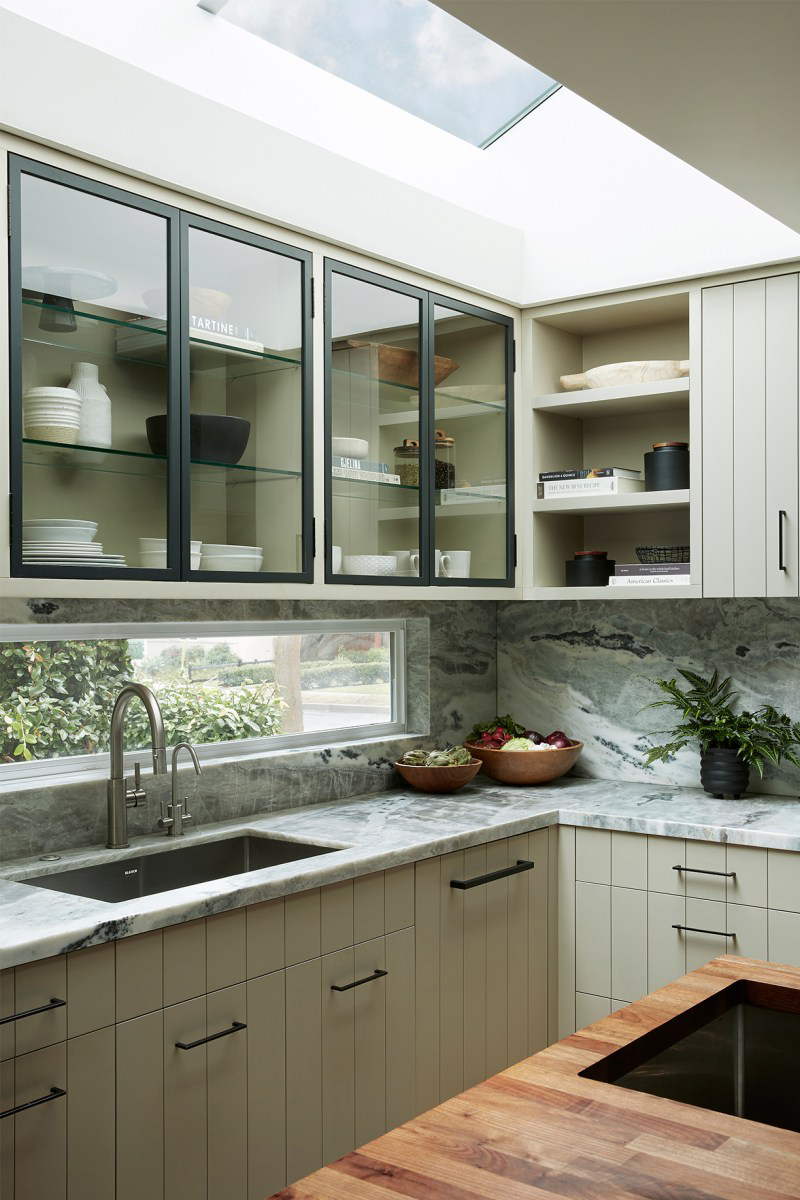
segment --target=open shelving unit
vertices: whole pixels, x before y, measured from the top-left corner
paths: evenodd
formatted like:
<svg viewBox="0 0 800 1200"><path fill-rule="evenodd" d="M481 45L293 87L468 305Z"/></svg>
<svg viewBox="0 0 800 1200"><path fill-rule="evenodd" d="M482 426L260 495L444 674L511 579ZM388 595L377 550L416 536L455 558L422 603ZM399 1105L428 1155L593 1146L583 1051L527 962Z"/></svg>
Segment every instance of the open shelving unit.
<svg viewBox="0 0 800 1200"><path fill-rule="evenodd" d="M529 543L526 547L523 596L529 599L612 599L659 595L674 598L700 596L699 433L693 402L699 373L690 348L690 326L695 318L691 292L667 287L642 294L555 305L532 312L531 339L533 393L527 411L530 455ZM540 472L609 466L641 471L644 480L644 456L656 441L687 441L693 450L691 487L681 491L638 491L545 499L535 497ZM565 585L565 564L577 550L601 549L618 562L636 562L636 546L691 546L691 583L677 587L645 583L630 587L575 588ZM655 359L690 359L689 378L571 391L561 389L559 377L609 363Z"/></svg>

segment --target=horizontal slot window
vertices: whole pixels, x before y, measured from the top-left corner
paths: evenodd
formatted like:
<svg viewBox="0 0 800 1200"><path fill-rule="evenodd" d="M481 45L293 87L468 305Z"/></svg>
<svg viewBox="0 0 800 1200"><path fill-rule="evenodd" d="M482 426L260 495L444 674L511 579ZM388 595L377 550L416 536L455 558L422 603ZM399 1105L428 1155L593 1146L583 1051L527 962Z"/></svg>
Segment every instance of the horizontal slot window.
<svg viewBox="0 0 800 1200"><path fill-rule="evenodd" d="M107 770L111 715L118 691L128 682L143 683L153 691L161 709L168 746L189 740L206 759L336 743L405 732L404 629L403 621L288 622L82 626L0 627L0 785L46 775ZM145 708L137 701L131 704L125 719L125 749L132 755L151 744Z"/></svg>

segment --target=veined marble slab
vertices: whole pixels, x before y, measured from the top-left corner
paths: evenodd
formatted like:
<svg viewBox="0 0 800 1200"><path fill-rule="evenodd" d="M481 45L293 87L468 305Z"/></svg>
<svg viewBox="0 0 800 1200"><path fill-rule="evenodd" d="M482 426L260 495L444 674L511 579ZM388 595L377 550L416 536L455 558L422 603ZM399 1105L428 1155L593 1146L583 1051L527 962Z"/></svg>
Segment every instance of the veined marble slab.
<svg viewBox="0 0 800 1200"><path fill-rule="evenodd" d="M800 851L800 802L777 796L749 795L738 801L718 801L699 790L570 777L545 787L517 788L477 780L456 794L436 796L402 790L209 825L191 831L177 844L170 844L163 835L141 837L126 851L86 848L62 854L57 864L30 859L4 864L0 877L0 969L327 884L550 825L565 824ZM67 895L24 884L24 878L118 860L232 836L247 832L303 840L336 848L329 854L115 904Z"/></svg>

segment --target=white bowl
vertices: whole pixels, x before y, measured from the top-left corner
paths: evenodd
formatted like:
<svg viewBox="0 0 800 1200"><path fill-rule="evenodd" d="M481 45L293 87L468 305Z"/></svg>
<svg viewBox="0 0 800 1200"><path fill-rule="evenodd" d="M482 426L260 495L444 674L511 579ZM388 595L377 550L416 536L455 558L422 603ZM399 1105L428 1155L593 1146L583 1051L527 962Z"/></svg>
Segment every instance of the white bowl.
<svg viewBox="0 0 800 1200"><path fill-rule="evenodd" d="M361 575L389 576L397 574L397 560L394 556L376 555L348 555L343 557L342 568L344 573L350 575Z"/></svg>
<svg viewBox="0 0 800 1200"><path fill-rule="evenodd" d="M206 555L220 557L236 556L240 557L249 556L254 557L263 556L263 547L257 546L242 546L222 544L202 543L202 551L204 558Z"/></svg>
<svg viewBox="0 0 800 1200"><path fill-rule="evenodd" d="M369 451L369 444L367 440L356 438L336 437L332 437L331 442L332 455L346 457L362 460L368 457Z"/></svg>
<svg viewBox="0 0 800 1200"><path fill-rule="evenodd" d="M32 542L60 541L79 542L91 542L98 529L97 523L64 519L38 519L23 521L23 532L24 540Z"/></svg>
<svg viewBox="0 0 800 1200"><path fill-rule="evenodd" d="M263 555L254 556L246 555L229 555L225 556L209 555L202 553L199 569L205 571L256 572L260 570L263 560Z"/></svg>
<svg viewBox="0 0 800 1200"><path fill-rule="evenodd" d="M167 555L166 551L157 551L155 552L140 552L140 563L143 568L150 569L162 569L167 567Z"/></svg>

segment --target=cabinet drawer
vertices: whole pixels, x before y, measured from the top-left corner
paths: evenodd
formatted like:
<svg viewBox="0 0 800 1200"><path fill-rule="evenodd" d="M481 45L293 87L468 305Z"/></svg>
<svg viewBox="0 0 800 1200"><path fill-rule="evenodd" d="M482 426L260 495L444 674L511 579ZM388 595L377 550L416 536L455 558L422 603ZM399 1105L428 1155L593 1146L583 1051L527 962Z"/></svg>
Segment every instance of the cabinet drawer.
<svg viewBox="0 0 800 1200"><path fill-rule="evenodd" d="M690 840L685 842L685 857L684 870L674 873L683 878L686 897L724 902L727 897L728 869L726 859L726 848L724 844Z"/></svg>
<svg viewBox="0 0 800 1200"><path fill-rule="evenodd" d="M14 978L14 967L0 971L0 1020L13 1016L15 1009ZM5 1021L0 1027L0 1062L4 1061L13 1057L15 1053L15 1021Z"/></svg>
<svg viewBox="0 0 800 1200"><path fill-rule="evenodd" d="M770 961L800 968L800 914L771 909L768 914L768 944Z"/></svg>
<svg viewBox="0 0 800 1200"><path fill-rule="evenodd" d="M729 902L754 907L766 908L768 901L768 851L764 849L734 845L727 845L727 870L734 875L728 879L727 898Z"/></svg>
<svg viewBox="0 0 800 1200"><path fill-rule="evenodd" d="M72 1038L113 1025L115 1021L115 944L110 942L71 953L66 956L68 1005L67 1010L67 1037Z"/></svg>
<svg viewBox="0 0 800 1200"><path fill-rule="evenodd" d="M770 909L778 909L800 914L800 853L787 851L768 850L768 905Z"/></svg>
<svg viewBox="0 0 800 1200"><path fill-rule="evenodd" d="M686 930L681 932L685 940L686 962L686 972L691 971L704 965L713 958L731 952L733 939L727 938L727 906L723 902L690 898L686 899Z"/></svg>
<svg viewBox="0 0 800 1200"><path fill-rule="evenodd" d="M14 1012L18 1019L9 1023L15 1026L16 1055L21 1055L64 1040L67 1034L67 985L66 956L58 956L16 967L14 973Z"/></svg>
<svg viewBox="0 0 800 1200"><path fill-rule="evenodd" d="M647 873L647 836L640 834L613 831L611 835L611 883L616 886L646 891L648 886Z"/></svg>
<svg viewBox="0 0 800 1200"><path fill-rule="evenodd" d="M609 886L584 883L576 883L576 991L596 995L611 995L611 890Z"/></svg>
<svg viewBox="0 0 800 1200"><path fill-rule="evenodd" d="M666 985L684 974L686 960L684 936L674 925L685 924L686 902L683 896L674 896L652 891L648 896L648 992Z"/></svg>
<svg viewBox="0 0 800 1200"><path fill-rule="evenodd" d="M611 887L611 996L631 1002L647 993L647 893L626 888Z"/></svg>
<svg viewBox="0 0 800 1200"><path fill-rule="evenodd" d="M735 934L734 938L729 941L728 952L740 956L768 960L768 911L764 908L729 903L727 907L727 916L728 932Z"/></svg>
<svg viewBox="0 0 800 1200"><path fill-rule="evenodd" d="M581 828L575 828L575 872L576 880L589 883L604 884L611 884L611 852L612 836L611 831Z"/></svg>
<svg viewBox="0 0 800 1200"><path fill-rule="evenodd" d="M682 872L675 870L675 866L686 866L686 844L684 840L675 838L648 836L648 891L683 896L685 895L684 880Z"/></svg>

